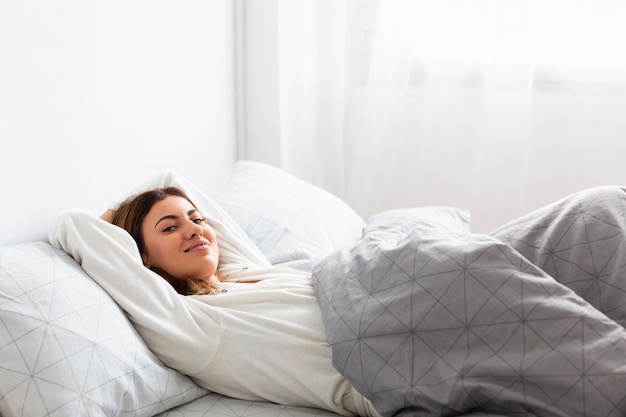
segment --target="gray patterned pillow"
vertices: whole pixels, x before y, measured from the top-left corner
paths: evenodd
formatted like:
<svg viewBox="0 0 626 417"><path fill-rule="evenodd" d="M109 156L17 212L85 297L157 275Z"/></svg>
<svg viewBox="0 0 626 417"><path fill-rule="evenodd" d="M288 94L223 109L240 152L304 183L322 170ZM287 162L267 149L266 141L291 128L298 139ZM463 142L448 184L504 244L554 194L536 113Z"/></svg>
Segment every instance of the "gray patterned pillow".
<svg viewBox="0 0 626 417"><path fill-rule="evenodd" d="M82 269L71 257L43 242L0 247L0 416L152 416L206 394L188 378L166 367L151 353L119 307Z"/></svg>

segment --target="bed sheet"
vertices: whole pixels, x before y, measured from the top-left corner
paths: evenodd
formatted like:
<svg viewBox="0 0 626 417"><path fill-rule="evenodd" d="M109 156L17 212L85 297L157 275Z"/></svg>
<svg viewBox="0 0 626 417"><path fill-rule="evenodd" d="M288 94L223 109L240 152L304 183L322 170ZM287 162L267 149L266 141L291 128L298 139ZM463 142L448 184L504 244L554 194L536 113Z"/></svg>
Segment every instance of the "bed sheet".
<svg viewBox="0 0 626 417"><path fill-rule="evenodd" d="M156 416L157 417L335 417L340 415L338 414L323 410L311 408L279 405L266 402L247 401L232 398L213 393L210 393L193 401L169 410ZM501 414L497 414L482 412L474 412L456 417L511 417ZM526 415L532 417L532 413Z"/></svg>
<svg viewBox="0 0 626 417"><path fill-rule="evenodd" d="M329 417L338 416L338 414L323 410L304 407L288 406L264 402L239 400L214 393L210 393L204 396L186 404L176 407L158 415L158 417L261 417L287 417L291 416L296 417Z"/></svg>

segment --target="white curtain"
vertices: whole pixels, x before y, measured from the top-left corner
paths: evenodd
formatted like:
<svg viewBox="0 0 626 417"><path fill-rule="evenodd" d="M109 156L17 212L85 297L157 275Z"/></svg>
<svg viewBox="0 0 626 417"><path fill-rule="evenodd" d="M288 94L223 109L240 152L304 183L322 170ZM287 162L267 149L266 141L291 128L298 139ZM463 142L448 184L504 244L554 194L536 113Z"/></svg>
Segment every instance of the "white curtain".
<svg viewBox="0 0 626 417"><path fill-rule="evenodd" d="M279 165L302 178L319 185L340 196L364 217L387 208L422 205L454 205L471 209L475 231L487 231L509 219L577 189L605 183L626 183L622 160L626 150L626 4L614 0L275 0L276 26L277 127L270 138L258 132L255 140L273 140L280 151Z"/></svg>

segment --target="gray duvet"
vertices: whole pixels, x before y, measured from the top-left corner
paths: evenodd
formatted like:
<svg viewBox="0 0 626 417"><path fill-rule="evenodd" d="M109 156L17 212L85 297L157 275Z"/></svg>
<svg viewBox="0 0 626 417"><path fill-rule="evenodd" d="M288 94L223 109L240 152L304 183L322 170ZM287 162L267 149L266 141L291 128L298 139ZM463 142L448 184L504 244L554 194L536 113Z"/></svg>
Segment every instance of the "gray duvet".
<svg viewBox="0 0 626 417"><path fill-rule="evenodd" d="M602 187L575 194L514 221L488 235L467 234L427 228L370 231L355 247L332 254L313 269L314 281L333 354L334 365L384 416L595 416L626 416L626 275L626 191L619 187Z"/></svg>

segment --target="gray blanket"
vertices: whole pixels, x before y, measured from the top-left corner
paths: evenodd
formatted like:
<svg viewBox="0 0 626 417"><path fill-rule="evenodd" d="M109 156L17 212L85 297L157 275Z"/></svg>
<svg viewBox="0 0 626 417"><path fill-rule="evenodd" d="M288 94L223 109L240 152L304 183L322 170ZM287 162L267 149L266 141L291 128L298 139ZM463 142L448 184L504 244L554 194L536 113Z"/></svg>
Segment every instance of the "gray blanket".
<svg viewBox="0 0 626 417"><path fill-rule="evenodd" d="M464 234L434 229L372 231L353 248L332 254L314 268L314 283L322 310L335 367L385 416L489 416L626 416L626 271L626 191L619 187L601 187L571 196L510 223L489 235Z"/></svg>

